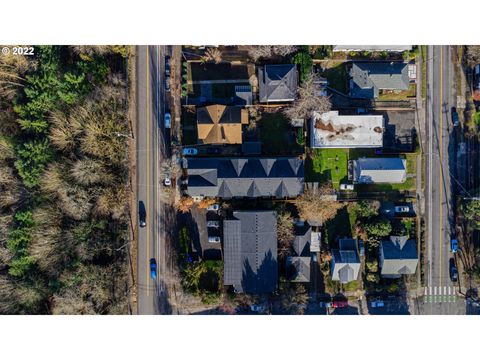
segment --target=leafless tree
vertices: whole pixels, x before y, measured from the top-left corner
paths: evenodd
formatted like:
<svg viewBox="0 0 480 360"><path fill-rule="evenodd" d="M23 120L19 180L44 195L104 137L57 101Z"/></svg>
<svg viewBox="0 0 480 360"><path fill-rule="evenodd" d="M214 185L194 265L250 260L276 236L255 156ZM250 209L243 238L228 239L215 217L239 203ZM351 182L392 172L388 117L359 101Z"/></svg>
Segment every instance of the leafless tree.
<svg viewBox="0 0 480 360"><path fill-rule="evenodd" d="M76 46L71 46L72 49L75 54L80 55L94 56L95 55L103 56L111 52L111 47L107 45L74 45Z"/></svg>
<svg viewBox="0 0 480 360"><path fill-rule="evenodd" d="M468 46L467 47L467 60L470 66L472 66L480 63L480 45L470 45Z"/></svg>
<svg viewBox="0 0 480 360"><path fill-rule="evenodd" d="M335 217L339 209L343 207L344 205L336 201L329 199L326 195L332 194L332 188L327 184L322 185L316 193L311 190L307 190L296 200L296 204L300 217L309 220L317 221L323 223Z"/></svg>
<svg viewBox="0 0 480 360"><path fill-rule="evenodd" d="M297 51L297 46L291 45L275 45L273 46L272 47L272 53L280 56L284 57L288 55Z"/></svg>
<svg viewBox="0 0 480 360"><path fill-rule="evenodd" d="M110 216L114 219L121 219L126 215L127 211L127 188L124 186L118 186L113 187L109 187L102 189L100 194L97 199L95 208L95 212L102 216Z"/></svg>
<svg viewBox="0 0 480 360"><path fill-rule="evenodd" d="M179 158L174 155L170 158L168 158L164 160L161 164L160 169L160 173L163 178L175 178L179 175L181 170Z"/></svg>
<svg viewBox="0 0 480 360"><path fill-rule="evenodd" d="M115 179L114 175L107 169L106 165L102 161L90 158L84 158L78 160L73 163L70 169L70 174L74 180L78 183L82 185L105 184L113 183Z"/></svg>
<svg viewBox="0 0 480 360"><path fill-rule="evenodd" d="M278 250L278 254L280 258L284 258L290 254L292 244L294 236L294 228L293 219L290 213L284 208L277 210L277 228Z"/></svg>
<svg viewBox="0 0 480 360"><path fill-rule="evenodd" d="M321 88L317 81L318 79L316 74L312 73L307 77L303 83L298 89L298 97L292 105L286 108L284 112L289 119L310 119L315 111L321 113L328 112L331 108L331 103L329 97L321 96L320 93Z"/></svg>
<svg viewBox="0 0 480 360"><path fill-rule="evenodd" d="M255 62L261 58L265 58L266 59L270 58L275 55L284 57L296 51L298 47L291 45L253 45L248 47L248 53L251 59Z"/></svg>
<svg viewBox="0 0 480 360"><path fill-rule="evenodd" d="M222 62L222 52L217 48L207 48L204 55L201 59L203 63L211 62L215 62L213 63L218 64Z"/></svg>

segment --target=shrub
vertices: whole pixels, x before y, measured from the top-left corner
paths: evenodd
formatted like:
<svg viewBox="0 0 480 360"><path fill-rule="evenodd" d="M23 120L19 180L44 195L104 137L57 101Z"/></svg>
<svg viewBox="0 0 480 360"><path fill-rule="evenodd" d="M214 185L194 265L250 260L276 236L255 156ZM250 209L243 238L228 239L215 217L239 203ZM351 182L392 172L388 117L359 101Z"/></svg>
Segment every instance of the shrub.
<svg viewBox="0 0 480 360"><path fill-rule="evenodd" d="M293 63L297 65L298 65L299 69L300 78L300 82L302 82L307 79L307 78L312 71L313 61L311 56L308 52L300 52L294 55L293 59Z"/></svg>

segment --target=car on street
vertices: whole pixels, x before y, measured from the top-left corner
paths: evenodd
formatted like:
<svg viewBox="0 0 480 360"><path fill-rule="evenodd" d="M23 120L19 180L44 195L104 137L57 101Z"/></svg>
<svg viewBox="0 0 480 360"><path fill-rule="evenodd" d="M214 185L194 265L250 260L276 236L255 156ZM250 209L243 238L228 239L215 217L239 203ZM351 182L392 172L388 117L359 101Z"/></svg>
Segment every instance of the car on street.
<svg viewBox="0 0 480 360"><path fill-rule="evenodd" d="M218 211L220 209L220 205L216 203L214 204L212 204L207 207L207 211Z"/></svg>
<svg viewBox="0 0 480 360"><path fill-rule="evenodd" d="M451 109L451 113L452 119L453 124L455 127L459 125L459 116L457 112L456 107L452 107Z"/></svg>
<svg viewBox="0 0 480 360"><path fill-rule="evenodd" d="M151 259L150 260L150 275L151 279L156 279L157 271L157 264L155 259L153 258Z"/></svg>
<svg viewBox="0 0 480 360"><path fill-rule="evenodd" d="M221 153L221 149L217 147L208 147L206 151L208 155L209 154L219 154Z"/></svg>
<svg viewBox="0 0 480 360"><path fill-rule="evenodd" d="M208 242L211 243L220 243L221 239L219 236L209 236L208 238Z"/></svg>
<svg viewBox="0 0 480 360"><path fill-rule="evenodd" d="M348 307L348 301L346 300L334 300L332 303L332 307L335 308L344 308Z"/></svg>
<svg viewBox="0 0 480 360"><path fill-rule="evenodd" d="M172 183L170 178L166 177L168 178L165 178L163 182L164 186L171 186Z"/></svg>
<svg viewBox="0 0 480 360"><path fill-rule="evenodd" d="M408 213L410 212L410 208L407 206L395 206L395 208L394 209L396 213Z"/></svg>
<svg viewBox="0 0 480 360"><path fill-rule="evenodd" d="M340 185L340 190L347 190L351 191L354 190L354 186L353 184L349 184L343 183L341 184Z"/></svg>
<svg viewBox="0 0 480 360"><path fill-rule="evenodd" d="M209 220L211 221L207 221L207 227L212 228L219 228L220 226L220 222L217 220Z"/></svg>
<svg viewBox="0 0 480 360"><path fill-rule="evenodd" d="M170 76L170 68L171 70L170 61L170 56L165 56L165 74L166 76Z"/></svg>
<svg viewBox="0 0 480 360"><path fill-rule="evenodd" d="M164 115L164 126L166 129L170 129L171 127L171 114L168 112L167 111Z"/></svg>
<svg viewBox="0 0 480 360"><path fill-rule="evenodd" d="M165 79L165 90L168 92L170 92L170 76L166 76Z"/></svg>
<svg viewBox="0 0 480 360"><path fill-rule="evenodd" d="M450 258L449 263L449 272L450 278L452 282L457 282L458 280L458 271L456 267L455 262L453 258Z"/></svg>
<svg viewBox="0 0 480 360"><path fill-rule="evenodd" d="M139 226L142 227L142 228L146 226L146 210L143 201L140 201L139 204Z"/></svg>
<svg viewBox="0 0 480 360"><path fill-rule="evenodd" d="M458 249L458 244L457 239L452 238L450 241L450 248L452 253L456 253Z"/></svg>
<svg viewBox="0 0 480 360"><path fill-rule="evenodd" d="M360 256L362 257L365 256L365 248L363 240L359 239L358 242L359 257Z"/></svg>
<svg viewBox="0 0 480 360"><path fill-rule="evenodd" d="M198 154L198 150L195 148L184 148L183 151L183 155L186 156L191 156L196 155Z"/></svg>
<svg viewBox="0 0 480 360"><path fill-rule="evenodd" d="M312 258L312 262L316 263L318 260L317 255L316 253L312 253L311 258Z"/></svg>
<svg viewBox="0 0 480 360"><path fill-rule="evenodd" d="M375 300L377 301L371 301L370 306L373 308L377 308L384 307L384 302L380 300Z"/></svg>
<svg viewBox="0 0 480 360"><path fill-rule="evenodd" d="M253 312L264 312L266 307L264 306L266 305L254 304L250 306L250 310Z"/></svg>

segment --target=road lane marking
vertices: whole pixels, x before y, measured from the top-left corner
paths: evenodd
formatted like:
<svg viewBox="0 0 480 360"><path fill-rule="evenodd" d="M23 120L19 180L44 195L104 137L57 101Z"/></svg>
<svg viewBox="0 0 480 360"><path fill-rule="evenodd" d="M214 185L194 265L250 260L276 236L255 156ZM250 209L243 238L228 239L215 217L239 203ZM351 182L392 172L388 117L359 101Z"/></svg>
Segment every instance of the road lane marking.
<svg viewBox="0 0 480 360"><path fill-rule="evenodd" d="M451 293L451 287L448 287L448 294L450 297Z"/></svg>
<svg viewBox="0 0 480 360"><path fill-rule="evenodd" d="M428 289L429 288L425 287L424 295L427 296L428 294Z"/></svg>
<svg viewBox="0 0 480 360"><path fill-rule="evenodd" d="M440 226L439 228L440 232L439 236L440 252L439 264L440 268L439 275L439 281L440 287L442 284L442 254L443 222L443 209L442 205L443 189L443 175L442 171L443 157L443 129L442 131L443 123L442 109L443 103L443 88L442 90L443 82L443 74L442 70L443 60L442 58L443 54L443 49L440 45L440 54L439 58L440 62L440 93L439 100L440 104L439 121L439 149L440 155L439 178L440 182L439 191L439 199L440 197L439 206L440 207L439 212L440 216L439 217Z"/></svg>
<svg viewBox="0 0 480 360"><path fill-rule="evenodd" d="M435 285L434 290L434 296L438 295L437 294L437 288Z"/></svg>
<svg viewBox="0 0 480 360"><path fill-rule="evenodd" d="M148 266L146 273L147 293L147 297L149 296L150 280L149 267L150 261L149 256L149 249L150 241L149 243L150 227L151 225L149 220L150 204L150 189L149 185L150 177L150 142L149 119L150 115L149 108L149 54L149 48L147 44L146 53L146 134L147 134L146 138L147 148L146 156L147 162L147 175L146 179L147 185L146 197L147 207L146 205L147 212L146 217L146 221L148 225L146 238L147 256L146 263Z"/></svg>
<svg viewBox="0 0 480 360"><path fill-rule="evenodd" d="M444 286L444 295L448 294L447 293L447 288L448 287ZM450 287L449 288L450 290Z"/></svg>
<svg viewBox="0 0 480 360"><path fill-rule="evenodd" d="M431 296L433 292L433 288L431 285L429 288L429 295Z"/></svg>

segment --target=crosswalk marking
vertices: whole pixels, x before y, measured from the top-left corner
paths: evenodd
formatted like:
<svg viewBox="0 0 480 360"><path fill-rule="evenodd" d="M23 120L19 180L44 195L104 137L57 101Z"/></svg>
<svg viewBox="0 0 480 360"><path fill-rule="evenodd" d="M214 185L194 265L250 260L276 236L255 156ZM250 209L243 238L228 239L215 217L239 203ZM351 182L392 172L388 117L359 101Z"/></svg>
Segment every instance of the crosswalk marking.
<svg viewBox="0 0 480 360"><path fill-rule="evenodd" d="M451 289L452 288L448 287L448 295L452 294L451 293Z"/></svg>
<svg viewBox="0 0 480 360"><path fill-rule="evenodd" d="M443 303L448 302L446 303L456 302L459 298L457 294L456 287L444 286L430 286L425 288L424 295L424 302L429 303Z"/></svg>
<svg viewBox="0 0 480 360"><path fill-rule="evenodd" d="M445 296L447 292L447 288L445 285L444 287L444 294Z"/></svg>
<svg viewBox="0 0 480 360"><path fill-rule="evenodd" d="M434 295L436 296L437 291L437 287L434 287Z"/></svg>

